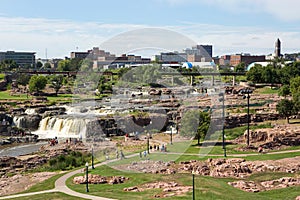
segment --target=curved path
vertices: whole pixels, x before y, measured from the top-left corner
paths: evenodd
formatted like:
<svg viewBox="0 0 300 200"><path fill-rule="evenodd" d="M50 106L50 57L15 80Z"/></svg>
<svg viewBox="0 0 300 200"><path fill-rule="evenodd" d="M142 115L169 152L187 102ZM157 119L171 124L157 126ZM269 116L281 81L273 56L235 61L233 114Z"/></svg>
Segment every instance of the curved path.
<svg viewBox="0 0 300 200"><path fill-rule="evenodd" d="M4 197L0 197L0 199L7 199L19 197L29 196L39 194L56 192L60 192L73 196L87 199L98 200L113 200L113 199L96 196L86 194L77 192L72 190L66 186L66 181L72 176L79 173L82 173L82 169L77 169L79 170L72 171L64 175L56 180L54 189L28 193L19 194L6 196ZM250 153L246 154L227 154L228 157L239 157L254 156L263 155L260 153L256 153L248 154ZM296 150L290 150L273 152L269 152L266 154L280 154L289 153L300 152L300 148ZM95 167L96 167L107 164L111 162L117 161L117 159L112 159L114 160L110 160L100 163L96 164ZM160 153L175 154L194 155L198 155L200 154L186 153L166 152L162 152ZM128 158L140 155L137 153L138 154L133 154L125 156ZM209 154L209 156L223 156L223 154ZM155 152L158 154L161 152Z"/></svg>
<svg viewBox="0 0 300 200"><path fill-rule="evenodd" d="M72 190L66 186L66 181L72 176L79 173L82 173L82 169L78 169L78 170L73 171L66 174L56 180L55 185L55 190L59 191L69 195L83 198L95 200L111 200L113 199L96 196L86 194L77 192ZM111 162L117 161L117 159L112 159L114 160L110 160L100 163L97 164L93 167L96 167L107 164ZM126 155L127 158L133 157L139 155L137 154Z"/></svg>

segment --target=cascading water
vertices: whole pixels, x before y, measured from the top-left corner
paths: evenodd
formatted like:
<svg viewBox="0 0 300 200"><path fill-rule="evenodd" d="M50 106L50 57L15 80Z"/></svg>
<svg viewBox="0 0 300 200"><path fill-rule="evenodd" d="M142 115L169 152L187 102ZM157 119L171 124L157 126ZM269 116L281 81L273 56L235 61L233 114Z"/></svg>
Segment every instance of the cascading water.
<svg viewBox="0 0 300 200"><path fill-rule="evenodd" d="M86 134L87 126L90 121L92 121L92 119L79 118L72 116L68 116L67 115L63 116L47 117L41 120L40 125L38 130L32 133L39 135L39 138L55 138L53 137L62 138L86 138Z"/></svg>
<svg viewBox="0 0 300 200"><path fill-rule="evenodd" d="M23 126L26 121L24 116L16 116L14 117L13 118L13 124L18 127L18 128L23 127Z"/></svg>
<svg viewBox="0 0 300 200"><path fill-rule="evenodd" d="M100 118L107 115L112 112L107 112L107 109L103 108L103 106L97 105L94 103L87 102L83 102L79 104L67 105L63 106L64 110L63 114L52 114L58 111L56 110L61 110L61 107L38 108L38 110L34 109L28 109L24 112L28 115L22 115L14 117L14 123L17 127L22 128L28 128L28 125L33 116L41 117L36 119L37 124L30 130L37 130L31 133L38 135L39 139L54 138L81 138L102 137L104 134L100 125L99 117ZM49 112L45 115L46 111ZM43 114L45 116L42 118Z"/></svg>

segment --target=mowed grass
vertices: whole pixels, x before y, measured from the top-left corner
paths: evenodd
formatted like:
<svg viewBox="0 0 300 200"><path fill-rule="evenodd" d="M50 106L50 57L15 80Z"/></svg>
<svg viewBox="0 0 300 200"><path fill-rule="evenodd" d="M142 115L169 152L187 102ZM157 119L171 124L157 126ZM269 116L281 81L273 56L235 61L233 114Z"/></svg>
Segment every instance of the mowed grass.
<svg viewBox="0 0 300 200"><path fill-rule="evenodd" d="M63 193L58 192L55 192L51 193L47 193L35 195L22 197L14 198L9 198L12 200L84 200L84 198L80 198L75 196L71 196Z"/></svg>
<svg viewBox="0 0 300 200"><path fill-rule="evenodd" d="M5 78L5 74L1 73L0 74L0 80L3 80Z"/></svg>
<svg viewBox="0 0 300 200"><path fill-rule="evenodd" d="M0 91L0 100L28 100L32 99L32 98L29 94L27 99L27 94L21 94L15 95L11 95L9 91Z"/></svg>
<svg viewBox="0 0 300 200"><path fill-rule="evenodd" d="M55 175L52 177L48 179L34 185L26 190L20 193L27 193L40 191L54 189L55 187L55 181L59 178L65 174L66 173L62 173Z"/></svg>
<svg viewBox="0 0 300 200"><path fill-rule="evenodd" d="M267 87L260 88L255 90L255 93L264 94L277 94L279 90L279 88L275 87L277 88L272 88L267 86Z"/></svg>
<svg viewBox="0 0 300 200"><path fill-rule="evenodd" d="M27 94L21 94L11 95L10 91L6 90L8 91L0 91L0 100L30 100L34 97L30 95L29 94L27 99ZM47 97L47 100L51 102L65 102L63 101L69 102L73 100L75 98L77 98L78 97L72 94L59 94L56 97L52 96Z"/></svg>
<svg viewBox="0 0 300 200"><path fill-rule="evenodd" d="M74 99L74 98L78 98L79 97L73 94L59 94L56 96L51 96L47 97L48 101L56 102L59 101L70 101Z"/></svg>
<svg viewBox="0 0 300 200"><path fill-rule="evenodd" d="M146 190L142 192L127 192L123 191L123 188L135 186L140 186L146 183L149 183L161 181L175 181L181 185L192 186L192 175L188 173L182 174L165 175L159 174L130 173L113 169L108 166L102 166L88 172L94 174L99 174L103 176L124 176L129 178L129 180L122 184L108 185L110 184L89 184L90 195L100 196L109 198L122 199L138 199L146 200L154 199L154 194L162 194L162 189L158 189ZM205 176L201 176L195 175L195 195L196 199L212 199L210 200L218 199L231 200L240 199L242 200L247 199L266 200L281 199L294 199L300 194L299 191L300 187L298 186L264 192L254 193L249 193L235 188L229 185L228 182L236 181L238 179L226 178L216 178ZM267 173L250 177L247 179L256 181L267 180L272 180L272 179L288 175L285 173L275 174L277 173ZM79 185L72 182L73 176L67 182L68 187L78 192L85 193L86 185L83 184ZM185 199L189 200L192 199L192 189L189 192L182 196L176 196L165 198L159 198L164 199L181 200ZM74 176L84 175L82 174L78 174Z"/></svg>

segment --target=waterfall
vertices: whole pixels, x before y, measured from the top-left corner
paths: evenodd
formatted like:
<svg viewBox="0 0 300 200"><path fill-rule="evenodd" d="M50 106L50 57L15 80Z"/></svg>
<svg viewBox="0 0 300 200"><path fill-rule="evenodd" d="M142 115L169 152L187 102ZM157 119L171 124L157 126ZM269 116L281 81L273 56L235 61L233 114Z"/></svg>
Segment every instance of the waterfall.
<svg viewBox="0 0 300 200"><path fill-rule="evenodd" d="M23 116L14 116L13 119L13 124L18 127L21 128L19 127L23 127L23 125L25 122L25 117Z"/></svg>
<svg viewBox="0 0 300 200"><path fill-rule="evenodd" d="M80 118L72 116L67 115L63 116L55 116L47 117L41 120L39 125L39 129L32 133L39 135L39 138L55 138L53 137L62 138L86 138L87 133L86 135L87 127L88 123L93 120L97 120L94 118Z"/></svg>
<svg viewBox="0 0 300 200"><path fill-rule="evenodd" d="M42 119L39 125L39 130L47 130L47 126L49 119L49 117L45 117L47 118Z"/></svg>

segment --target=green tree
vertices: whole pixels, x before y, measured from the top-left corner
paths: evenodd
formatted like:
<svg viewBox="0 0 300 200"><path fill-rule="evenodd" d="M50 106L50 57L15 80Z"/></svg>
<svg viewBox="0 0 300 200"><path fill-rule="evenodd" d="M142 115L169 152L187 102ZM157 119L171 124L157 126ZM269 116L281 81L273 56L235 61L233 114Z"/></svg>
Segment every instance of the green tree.
<svg viewBox="0 0 300 200"><path fill-rule="evenodd" d="M69 70L67 71L77 71L81 68L83 60L82 58L74 58L70 59L70 61Z"/></svg>
<svg viewBox="0 0 300 200"><path fill-rule="evenodd" d="M210 122L210 118L209 113L205 112L202 112L198 110L188 110L184 115L181 121L181 129L180 134L185 137L192 137L197 138L198 145L200 145L200 139L205 137L206 134L208 130Z"/></svg>
<svg viewBox="0 0 300 200"><path fill-rule="evenodd" d="M55 91L56 96L57 96L60 89L63 85L63 81L64 77L61 75L56 76L54 75L51 79L51 86Z"/></svg>
<svg viewBox="0 0 300 200"><path fill-rule="evenodd" d="M29 90L30 92L34 92L34 91L38 93L45 88L45 87L47 83L47 78L44 76L39 75L35 75L31 77L29 83Z"/></svg>
<svg viewBox="0 0 300 200"><path fill-rule="evenodd" d="M44 68L47 69L51 69L51 64L48 62L47 61L44 65Z"/></svg>
<svg viewBox="0 0 300 200"><path fill-rule="evenodd" d="M234 72L244 72L245 70L245 64L246 63L242 62L240 63L234 67Z"/></svg>
<svg viewBox="0 0 300 200"><path fill-rule="evenodd" d="M58 62L58 65L57 70L60 71L70 71L70 60L62 60Z"/></svg>
<svg viewBox="0 0 300 200"><path fill-rule="evenodd" d="M39 69L43 67L43 66L42 62L38 61L36 64L37 69Z"/></svg>
<svg viewBox="0 0 300 200"><path fill-rule="evenodd" d="M85 59L81 61L80 71L82 71L86 72L94 70L93 69L93 61L89 59Z"/></svg>
<svg viewBox="0 0 300 200"><path fill-rule="evenodd" d="M13 70L18 68L18 67L17 63L13 60L9 59L7 59L3 60L0 64L0 67L1 71Z"/></svg>
<svg viewBox="0 0 300 200"><path fill-rule="evenodd" d="M278 91L279 96L284 96L286 99L286 95L287 96L291 94L290 90L289 85L282 85L284 86L280 87L279 92Z"/></svg>
<svg viewBox="0 0 300 200"><path fill-rule="evenodd" d="M283 100L279 101L276 107L276 109L278 112L278 113L282 115L286 118L288 124L289 122L289 116L290 116L297 113L294 103L292 100L285 99L281 99Z"/></svg>
<svg viewBox="0 0 300 200"><path fill-rule="evenodd" d="M290 89L296 109L299 110L300 108L300 76L296 77L290 80Z"/></svg>
<svg viewBox="0 0 300 200"><path fill-rule="evenodd" d="M25 86L28 84L31 77L30 75L24 73L20 73L19 75L18 73L17 82L19 84Z"/></svg>
<svg viewBox="0 0 300 200"><path fill-rule="evenodd" d="M112 91L112 86L111 82L108 82L105 77L106 76L101 75L103 76L100 76L98 87L98 90L100 94L103 94L104 91Z"/></svg>
<svg viewBox="0 0 300 200"><path fill-rule="evenodd" d="M256 64L246 73L247 79L248 81L252 81L254 83L260 83L264 82L263 76L262 75L263 69L262 65Z"/></svg>
<svg viewBox="0 0 300 200"><path fill-rule="evenodd" d="M279 81L279 79L277 73L277 68L276 70L273 66L269 65L265 67L264 67L262 71L262 76L264 84L265 83L271 83L273 85L274 83L278 83Z"/></svg>
<svg viewBox="0 0 300 200"><path fill-rule="evenodd" d="M285 84L289 84L291 79L300 75L300 62L293 62L292 64L288 65L285 66L281 68L279 73L280 77L280 83Z"/></svg>

